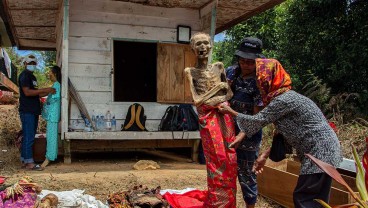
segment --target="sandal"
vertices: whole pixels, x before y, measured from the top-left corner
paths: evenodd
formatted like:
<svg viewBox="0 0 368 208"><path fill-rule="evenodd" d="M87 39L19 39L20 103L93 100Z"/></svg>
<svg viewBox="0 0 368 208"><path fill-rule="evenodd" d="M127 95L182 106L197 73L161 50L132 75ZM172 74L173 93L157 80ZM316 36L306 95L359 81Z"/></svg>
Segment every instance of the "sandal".
<svg viewBox="0 0 368 208"><path fill-rule="evenodd" d="M27 167L24 169L28 170L37 171L41 171L44 169L38 164L33 164L35 165L31 168Z"/></svg>

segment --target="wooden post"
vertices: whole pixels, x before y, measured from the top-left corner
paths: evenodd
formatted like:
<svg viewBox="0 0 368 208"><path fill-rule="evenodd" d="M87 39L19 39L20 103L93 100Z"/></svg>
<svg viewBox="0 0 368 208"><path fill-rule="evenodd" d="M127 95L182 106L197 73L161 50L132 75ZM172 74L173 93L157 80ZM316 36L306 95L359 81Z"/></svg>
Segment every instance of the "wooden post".
<svg viewBox="0 0 368 208"><path fill-rule="evenodd" d="M210 32L210 36L212 40L212 48L214 44L214 39L216 28L217 12L218 0L214 0L212 7L211 16L211 23ZM212 53L213 49L210 51L208 63L211 63L212 61Z"/></svg>
<svg viewBox="0 0 368 208"><path fill-rule="evenodd" d="M70 140L64 139L62 143L63 143L64 149L64 163L69 164L71 164L71 157L70 144Z"/></svg>
<svg viewBox="0 0 368 208"><path fill-rule="evenodd" d="M68 113L68 99L69 101L68 92L68 71L69 71L68 67L69 63L68 58L69 46L68 42L69 38L69 0L64 0L63 5L63 27L62 50L62 103L61 116L62 120L61 131L61 139L64 140L65 136L65 132L69 131L68 130L68 123L69 118ZM64 142L64 152L65 150L64 161L65 163L69 163L71 162L70 155L70 143L71 142L68 141Z"/></svg>
<svg viewBox="0 0 368 208"><path fill-rule="evenodd" d="M195 140L193 141L192 150L192 154L191 156L193 161L198 163L199 161L198 154L199 156L199 148L200 140Z"/></svg>

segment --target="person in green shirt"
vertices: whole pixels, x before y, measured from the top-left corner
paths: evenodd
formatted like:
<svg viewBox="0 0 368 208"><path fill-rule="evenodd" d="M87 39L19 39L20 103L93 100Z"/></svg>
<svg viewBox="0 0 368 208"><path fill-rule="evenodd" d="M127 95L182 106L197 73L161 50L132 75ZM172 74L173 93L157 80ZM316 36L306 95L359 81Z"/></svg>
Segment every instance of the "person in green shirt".
<svg viewBox="0 0 368 208"><path fill-rule="evenodd" d="M53 66L49 72L48 76L53 83L52 87L56 90L56 94L49 94L43 108L42 116L47 122L46 138L47 140L46 153L46 157L45 161L41 165L42 168L46 167L50 161L55 161L57 157L58 151L58 124L60 120L61 98L61 69L57 66Z"/></svg>

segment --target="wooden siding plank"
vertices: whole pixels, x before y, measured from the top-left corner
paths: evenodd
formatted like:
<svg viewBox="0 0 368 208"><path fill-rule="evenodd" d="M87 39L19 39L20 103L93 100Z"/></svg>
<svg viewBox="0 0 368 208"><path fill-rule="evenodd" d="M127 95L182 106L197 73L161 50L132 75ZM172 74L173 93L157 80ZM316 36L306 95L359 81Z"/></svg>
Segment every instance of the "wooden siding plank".
<svg viewBox="0 0 368 208"><path fill-rule="evenodd" d="M87 77L76 77L70 76L69 75L70 79L78 92L111 92L111 78L107 78Z"/></svg>
<svg viewBox="0 0 368 208"><path fill-rule="evenodd" d="M125 25L112 24L96 23L71 22L70 22L70 35L73 36L96 37L108 38L121 38L130 39L153 40L171 42L176 42L176 28L172 29L155 27L139 26Z"/></svg>
<svg viewBox="0 0 368 208"><path fill-rule="evenodd" d="M37 39L56 40L55 29L55 27L15 27L17 33L17 37L19 38L36 39Z"/></svg>
<svg viewBox="0 0 368 208"><path fill-rule="evenodd" d="M169 74L170 66L170 60L171 48L169 45L165 44L158 44L157 63L157 101L159 102L163 102L167 101L166 96L168 88L166 87L170 82L170 72Z"/></svg>
<svg viewBox="0 0 368 208"><path fill-rule="evenodd" d="M103 65L101 64L97 65L93 64L83 64L73 63L69 63L69 73L70 77L76 77L81 76L85 77L102 78L111 78L111 64L107 64Z"/></svg>
<svg viewBox="0 0 368 208"><path fill-rule="evenodd" d="M170 101L177 102L179 103L184 101L184 52L183 48L178 45L171 45L171 49L170 68L170 81L167 86L168 88L169 86L169 93L168 97Z"/></svg>
<svg viewBox="0 0 368 208"><path fill-rule="evenodd" d="M78 92L80 95L84 104L108 104L111 102L112 102L111 96L111 92Z"/></svg>
<svg viewBox="0 0 368 208"><path fill-rule="evenodd" d="M147 140L158 139L173 140L172 132L148 132L144 131L140 132L134 131L118 131L116 132L66 132L65 134L65 138L68 139L94 140L112 140L116 139L123 140ZM197 131L193 131L195 132L184 132L184 137L182 138L186 140L189 139L200 139L199 132ZM174 134L174 138L177 139L181 140L183 132L179 131L180 132L173 132Z"/></svg>
<svg viewBox="0 0 368 208"><path fill-rule="evenodd" d="M22 49L27 49L29 50L42 48L47 49L56 49L56 43L54 42L49 41L45 40L39 40L23 39L19 39L20 46L19 49L24 50Z"/></svg>
<svg viewBox="0 0 368 208"><path fill-rule="evenodd" d="M105 38L85 37L69 37L70 46L69 49L72 50L83 50L102 51L111 51L111 39Z"/></svg>
<svg viewBox="0 0 368 208"><path fill-rule="evenodd" d="M112 63L111 56L111 52L109 51L93 51L73 50L69 50L69 63L91 64L110 64Z"/></svg>
<svg viewBox="0 0 368 208"><path fill-rule="evenodd" d="M112 140L108 141L104 140L90 140L87 142L83 140L72 140L71 145L73 152L86 151L90 152L94 150L98 150L99 151L104 150L109 151L121 149L126 149L157 148L164 148L187 147L192 147L193 143L197 141L193 139L189 140L146 140L143 142L139 140Z"/></svg>
<svg viewBox="0 0 368 208"><path fill-rule="evenodd" d="M151 16L172 18L179 17L183 19L192 20L199 20L199 14L198 10L194 9L178 8L168 8L151 6L147 6L140 4L119 1L97 0L72 0L71 3L71 8L73 9L93 11L111 13L123 14L144 15L150 14Z"/></svg>
<svg viewBox="0 0 368 208"><path fill-rule="evenodd" d="M58 8L60 4L60 0L7 0L7 2L10 10L11 9L58 9Z"/></svg>
<svg viewBox="0 0 368 208"><path fill-rule="evenodd" d="M126 25L147 26L151 26L165 28L175 28L179 25L186 25L191 26L192 30L198 31L201 30L201 24L199 19L195 20L187 19L178 19L179 17L159 17L153 16L149 13L140 15L130 14L112 13L92 11L80 10L75 9L71 13L70 19L74 22L81 22L98 23L117 24Z"/></svg>
<svg viewBox="0 0 368 208"><path fill-rule="evenodd" d="M55 26L56 22L56 18L58 13L58 10L11 10L11 14L14 26Z"/></svg>
<svg viewBox="0 0 368 208"><path fill-rule="evenodd" d="M186 47L184 52L185 56L185 67L183 68L190 67L194 67L196 63L196 57L194 53L192 51L190 46L188 45L187 49ZM193 103L193 100L190 88L190 84L188 79L184 76L184 101L188 103Z"/></svg>

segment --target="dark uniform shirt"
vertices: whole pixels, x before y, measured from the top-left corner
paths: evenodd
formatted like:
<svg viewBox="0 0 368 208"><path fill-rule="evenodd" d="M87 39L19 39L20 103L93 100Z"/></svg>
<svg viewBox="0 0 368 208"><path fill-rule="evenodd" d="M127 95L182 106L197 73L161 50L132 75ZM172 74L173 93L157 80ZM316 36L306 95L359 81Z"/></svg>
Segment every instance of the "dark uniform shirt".
<svg viewBox="0 0 368 208"><path fill-rule="evenodd" d="M30 89L38 89L37 79L36 78L33 74L33 73L27 70L24 70L19 76L19 81L18 79L20 96L19 102L20 104L19 108L19 112L27 113L31 113L36 115L40 115L41 113L40 100L39 96L26 96L23 91L22 87L27 87Z"/></svg>
<svg viewBox="0 0 368 208"><path fill-rule="evenodd" d="M243 78L240 76L236 76L236 71L239 70L238 66L231 66L226 69L226 74L227 80L232 81L232 85L231 87L234 95L229 101L232 108L236 111L245 114L250 115L254 115L254 106L263 106L262 98L259 90L257 86L255 77ZM258 133L248 138L243 140L238 149L249 150L254 150L259 148L261 142L262 136L262 132L261 129ZM240 130L236 124L236 134L238 134Z"/></svg>

